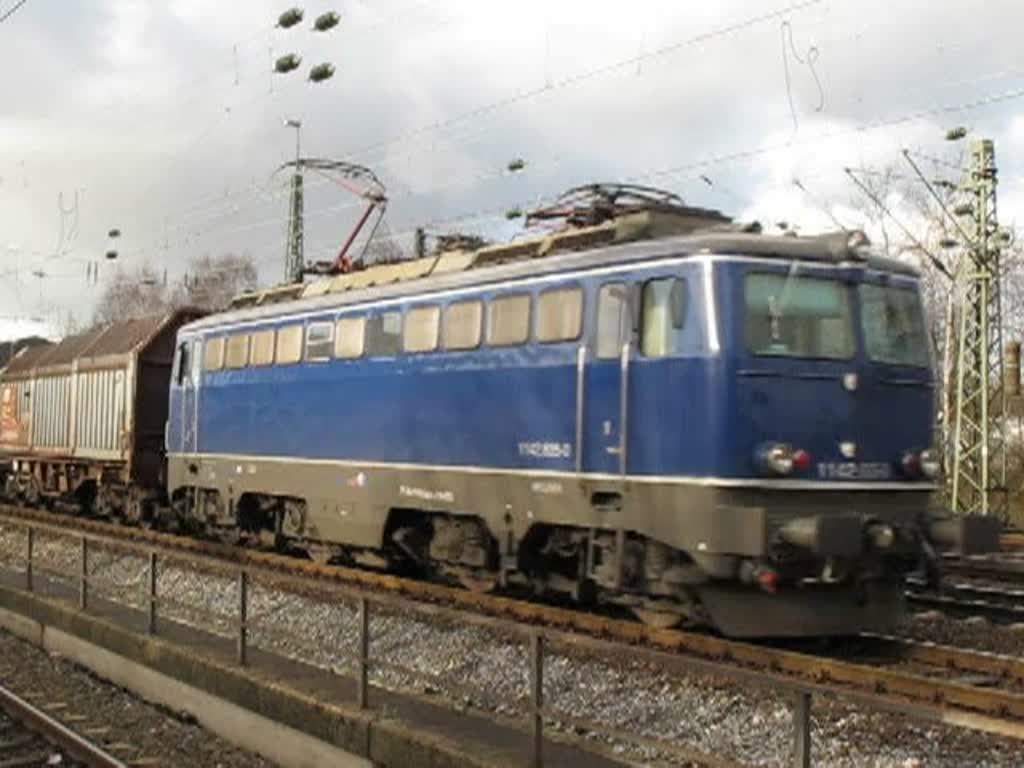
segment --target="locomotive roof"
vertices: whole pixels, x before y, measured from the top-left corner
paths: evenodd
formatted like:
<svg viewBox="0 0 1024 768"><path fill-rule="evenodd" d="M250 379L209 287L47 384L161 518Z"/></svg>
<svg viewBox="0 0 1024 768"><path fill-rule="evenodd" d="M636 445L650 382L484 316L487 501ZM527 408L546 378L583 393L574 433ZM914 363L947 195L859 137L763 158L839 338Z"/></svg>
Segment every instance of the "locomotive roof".
<svg viewBox="0 0 1024 768"><path fill-rule="evenodd" d="M13 360L4 372L7 376L41 369L50 370L68 368L76 361L86 359L126 357L144 346L175 318L189 310L179 310L174 312L148 316L114 323L79 334L67 337L53 345L30 348Z"/></svg>
<svg viewBox="0 0 1024 768"><path fill-rule="evenodd" d="M267 319L299 312L325 310L350 304L397 298L456 288L499 284L509 280L668 257L713 255L762 257L770 259L810 261L830 265L859 264L875 270L913 276L920 274L914 267L903 262L863 252L860 248L869 242L862 232L838 231L812 236L766 235L750 226L724 225L701 230L690 234L599 246L540 258L515 258L499 263L488 262L485 268L473 268L479 254L495 248L474 252L457 251L417 261L434 263L449 257L454 265L440 273L415 269L417 262L405 263L412 275L406 280L398 269L403 263L387 265L378 269L392 268L391 281L362 278L361 284L340 292L308 291L311 286L293 285L271 289L281 297L267 304L243 307L205 317L186 326L190 330L198 330L231 323Z"/></svg>

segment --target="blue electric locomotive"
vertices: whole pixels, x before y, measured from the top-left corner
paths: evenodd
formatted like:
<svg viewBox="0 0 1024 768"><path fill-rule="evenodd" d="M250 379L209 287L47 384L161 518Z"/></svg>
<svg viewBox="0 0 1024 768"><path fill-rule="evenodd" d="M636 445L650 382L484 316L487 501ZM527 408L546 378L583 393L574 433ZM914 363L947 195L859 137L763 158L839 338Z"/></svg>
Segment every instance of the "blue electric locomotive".
<svg viewBox="0 0 1024 768"><path fill-rule="evenodd" d="M981 545L982 532L929 512L938 465L931 447L934 387L917 275L908 265L872 256L863 234L843 232L817 237L771 236L730 224L713 212L680 207L672 210L635 211L531 240L368 268L306 285L246 297L234 310L195 321L179 330L168 426L168 493L179 512L214 530L263 532L306 548L312 557L389 568L401 563L478 590L520 584L587 602L621 605L650 623L707 623L732 636L830 635L885 628L902 615L902 578L944 547Z"/></svg>

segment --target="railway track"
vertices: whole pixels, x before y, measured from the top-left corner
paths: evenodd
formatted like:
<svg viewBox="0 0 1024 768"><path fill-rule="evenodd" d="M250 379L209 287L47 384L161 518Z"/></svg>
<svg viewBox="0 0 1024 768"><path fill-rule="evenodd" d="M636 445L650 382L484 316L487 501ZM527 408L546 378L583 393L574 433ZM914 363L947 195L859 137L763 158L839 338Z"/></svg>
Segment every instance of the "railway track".
<svg viewBox="0 0 1024 768"><path fill-rule="evenodd" d="M942 569L947 575L969 578L987 579L992 581L1018 585L1024 590L1024 559L1001 556L987 556L956 559L951 559L943 563Z"/></svg>
<svg viewBox="0 0 1024 768"><path fill-rule="evenodd" d="M1002 548L1007 550L1024 549L1024 533L1013 532L1015 533L1006 533L1001 536L1001 544Z"/></svg>
<svg viewBox="0 0 1024 768"><path fill-rule="evenodd" d="M908 602L913 606L938 610L951 615L960 616L981 616L998 623L1024 623L1024 589L1009 589L1001 587L968 583L945 584L939 592L929 590L921 584L912 584L906 592Z"/></svg>
<svg viewBox="0 0 1024 768"><path fill-rule="evenodd" d="M0 685L0 766L7 768L29 768L58 765L73 768L123 768L127 765L98 746L69 728L61 722L7 688Z"/></svg>
<svg viewBox="0 0 1024 768"><path fill-rule="evenodd" d="M671 629L660 629L635 622L497 595L469 591L370 571L324 565L282 555L203 541L166 533L74 517L62 517L58 525L50 513L0 505L0 524L31 524L41 533L57 536L80 536L112 549L132 550L140 557L154 550L176 559L229 570L241 567L287 585L293 590L330 594L332 590L372 592L375 601L400 607L409 599L456 609L477 621L542 627L548 635L581 652L617 646L624 657L632 653L671 667L679 660L679 670L690 673L696 668L711 674L724 667L756 675L761 681L786 686L798 685L823 694L838 694L856 704L919 716L1024 740L1024 663L1022 659L893 638L864 636L855 651L828 649L815 653L790 647L731 641L710 634Z"/></svg>

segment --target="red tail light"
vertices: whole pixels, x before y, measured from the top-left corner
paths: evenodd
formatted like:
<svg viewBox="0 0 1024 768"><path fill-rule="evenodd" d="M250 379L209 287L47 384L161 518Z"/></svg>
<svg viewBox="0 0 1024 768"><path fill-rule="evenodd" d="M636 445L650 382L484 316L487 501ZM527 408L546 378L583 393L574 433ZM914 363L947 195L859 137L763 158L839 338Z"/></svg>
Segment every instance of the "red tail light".
<svg viewBox="0 0 1024 768"><path fill-rule="evenodd" d="M793 453L792 460L792 464L794 472L803 472L810 468L812 461L811 453L803 449L798 449Z"/></svg>
<svg viewBox="0 0 1024 768"><path fill-rule="evenodd" d="M759 571L757 575L757 581L761 589L769 593L775 593L778 588L779 576L777 572L771 569L766 568Z"/></svg>

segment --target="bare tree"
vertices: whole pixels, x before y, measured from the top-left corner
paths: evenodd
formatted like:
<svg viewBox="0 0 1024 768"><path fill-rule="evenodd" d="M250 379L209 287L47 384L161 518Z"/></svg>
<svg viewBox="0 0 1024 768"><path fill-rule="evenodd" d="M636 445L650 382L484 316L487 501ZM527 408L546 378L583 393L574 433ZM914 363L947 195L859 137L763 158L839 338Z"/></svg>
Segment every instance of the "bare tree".
<svg viewBox="0 0 1024 768"><path fill-rule="evenodd" d="M96 307L93 320L94 325L102 325L117 321L136 318L164 311L170 307L167 289L162 279L151 265L146 265L130 270L118 267L106 284Z"/></svg>
<svg viewBox="0 0 1024 768"><path fill-rule="evenodd" d="M132 270L118 269L105 286L94 315L95 325L169 311L175 308L187 306L213 311L224 309L237 294L256 287L258 278L256 266L250 256L229 253L215 258L207 255L193 259L187 273L177 282L168 286L164 278L150 264Z"/></svg>
<svg viewBox="0 0 1024 768"><path fill-rule="evenodd" d="M255 264L249 255L228 253L217 257L206 255L193 259L186 275L175 287L171 295L171 303L175 306L190 306L212 311L220 310L226 308L234 297L243 292L255 289L258 279L258 274Z"/></svg>

